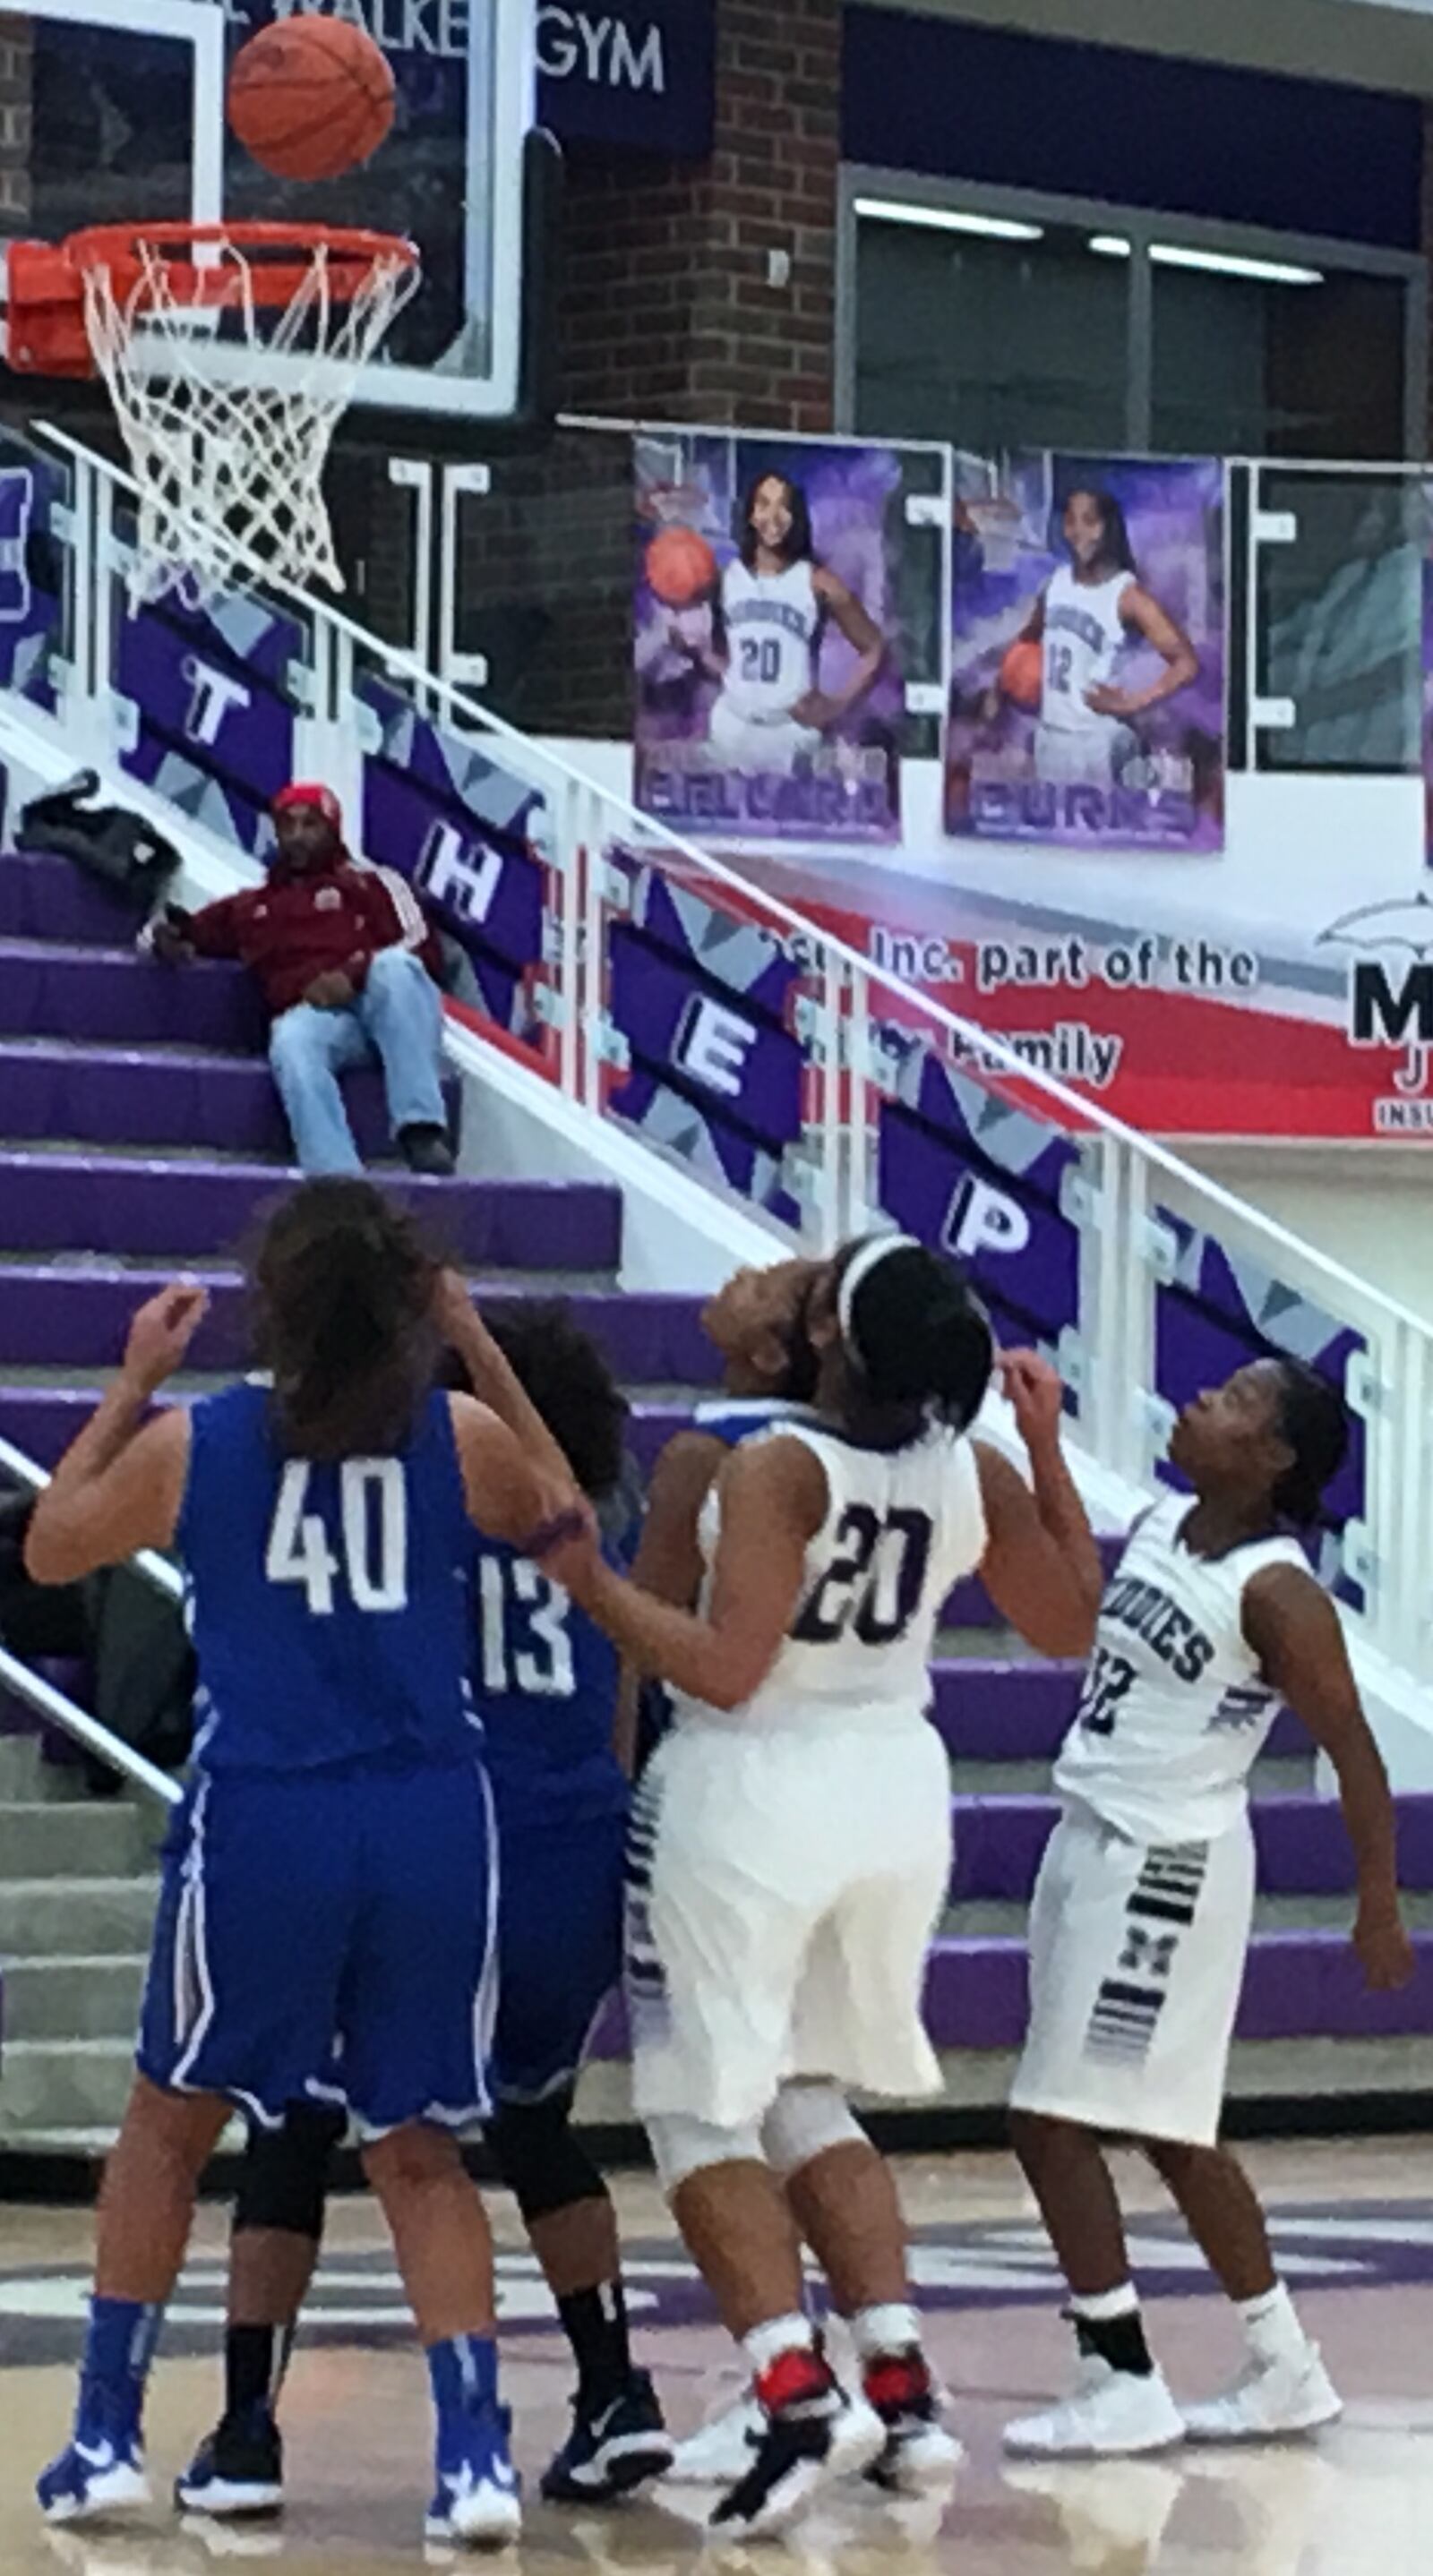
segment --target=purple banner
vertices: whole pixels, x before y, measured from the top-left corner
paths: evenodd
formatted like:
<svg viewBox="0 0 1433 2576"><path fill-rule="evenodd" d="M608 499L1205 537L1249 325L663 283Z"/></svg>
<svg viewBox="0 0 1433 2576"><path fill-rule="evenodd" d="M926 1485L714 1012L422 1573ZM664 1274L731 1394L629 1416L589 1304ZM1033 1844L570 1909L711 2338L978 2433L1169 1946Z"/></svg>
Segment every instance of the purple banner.
<svg viewBox="0 0 1433 2576"><path fill-rule="evenodd" d="M958 503L953 565L953 652L946 748L946 827L955 834L1076 846L1211 851L1223 848L1225 685L1224 467L1215 459L1156 461L1031 452L1007 457L994 489L969 493Z"/></svg>
<svg viewBox="0 0 1433 2576"><path fill-rule="evenodd" d="M268 808L273 794L293 776L296 717L292 675L308 658L303 625L249 593L235 593L216 599L205 614L185 609L174 596L133 611L126 602L115 620L113 688L131 707L135 738L121 756L122 767L166 797L191 819L251 854L263 856L272 842Z"/></svg>
<svg viewBox="0 0 1433 2576"><path fill-rule="evenodd" d="M628 1069L608 1094L607 1107L710 1180L723 1184L790 1223L800 1218L785 1157L801 1135L804 1060L800 1044L789 1025L803 971L768 931L725 914L618 851L607 858L630 883L629 917L609 922L606 939L609 1019L628 1051Z"/></svg>
<svg viewBox="0 0 1433 2576"><path fill-rule="evenodd" d="M538 1042L543 1028L534 1011L533 994L544 965L544 926L547 909L547 810L541 793L503 768L470 738L445 731L386 683L367 678L358 693L378 722L379 746L364 753L362 843L366 855L405 874L420 892L429 911L461 951L470 971L453 982L454 997L529 1044Z"/></svg>
<svg viewBox="0 0 1433 2576"><path fill-rule="evenodd" d="M1155 1393L1178 1411L1205 1388L1218 1385L1251 1360L1286 1354L1305 1362L1343 1394L1352 1362L1367 1355L1367 1342L1245 1257L1235 1259L1216 1240L1161 1206L1154 1213L1178 1244L1174 1279L1156 1292ZM1364 1590L1341 1569L1339 1536L1348 1520L1366 1518L1366 1449L1364 1424L1351 1412L1348 1458L1327 1494L1316 1542L1320 1574L1341 1599L1364 1608ZM1184 1480L1166 1462L1157 1469L1162 1481L1178 1485Z"/></svg>
<svg viewBox="0 0 1433 2576"><path fill-rule="evenodd" d="M634 615L636 800L643 809L695 837L886 841L898 837L901 677L896 647L903 508L901 461L893 450L675 434L635 440L636 545Z"/></svg>
<svg viewBox="0 0 1433 2576"><path fill-rule="evenodd" d="M1079 1164L1079 1151L1070 1141L944 1063L927 1042L890 1028L880 1035L895 1082L895 1096L882 1101L878 1126L879 1205L903 1228L955 1255L978 1285L1003 1346L1039 1345L1055 1356L1063 1333L1078 1326L1080 1234L1061 1203L1067 1174Z"/></svg>
<svg viewBox="0 0 1433 2576"><path fill-rule="evenodd" d="M69 470L0 432L0 686L53 713L58 703L54 664L66 654L68 627L67 602L70 558L53 522L56 507L65 503Z"/></svg>

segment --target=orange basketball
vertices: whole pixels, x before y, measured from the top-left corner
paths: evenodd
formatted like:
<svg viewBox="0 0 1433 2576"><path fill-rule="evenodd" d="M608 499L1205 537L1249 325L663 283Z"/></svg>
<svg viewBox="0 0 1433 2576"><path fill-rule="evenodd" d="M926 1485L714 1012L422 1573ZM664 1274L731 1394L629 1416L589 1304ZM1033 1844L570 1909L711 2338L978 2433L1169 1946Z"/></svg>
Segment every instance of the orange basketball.
<svg viewBox="0 0 1433 2576"><path fill-rule="evenodd" d="M999 684L1001 692L1020 708L1037 711L1042 701L1043 655L1040 642L1019 638L1007 650L1000 665Z"/></svg>
<svg viewBox="0 0 1433 2576"><path fill-rule="evenodd" d="M682 526L671 526L657 534L646 549L645 570L646 582L658 600L670 608L681 609L690 606L715 586L718 568L711 545L697 532Z"/></svg>
<svg viewBox="0 0 1433 2576"><path fill-rule="evenodd" d="M394 76L384 53L366 32L347 20L297 15L262 28L236 53L228 76L227 111L230 128L255 160L276 177L309 181L334 178L368 159L388 135L394 116Z"/></svg>

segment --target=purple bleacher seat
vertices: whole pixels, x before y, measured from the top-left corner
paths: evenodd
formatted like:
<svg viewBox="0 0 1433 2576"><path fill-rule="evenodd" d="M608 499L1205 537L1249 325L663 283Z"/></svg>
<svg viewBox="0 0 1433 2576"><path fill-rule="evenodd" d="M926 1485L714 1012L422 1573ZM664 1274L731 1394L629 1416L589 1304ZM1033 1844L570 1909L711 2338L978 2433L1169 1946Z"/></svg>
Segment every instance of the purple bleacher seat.
<svg viewBox="0 0 1433 2576"><path fill-rule="evenodd" d="M6 1249L212 1259L240 1241L283 1182L271 1166L104 1156L48 1155L0 1152L0 1205ZM388 1184L457 1258L469 1263L551 1270L614 1270L620 1250L621 1192L603 1183L425 1180L395 1174Z"/></svg>
<svg viewBox="0 0 1433 2576"><path fill-rule="evenodd" d="M267 1022L253 977L242 966L201 961L179 970L124 949L61 949L38 943L0 938L0 1035L57 1038L80 1042L175 1044L256 1052L266 1044Z"/></svg>
<svg viewBox="0 0 1433 2576"><path fill-rule="evenodd" d="M0 939L56 942L121 947L132 941L141 917L133 904L62 856L15 852L0 856Z"/></svg>
<svg viewBox="0 0 1433 2576"><path fill-rule="evenodd" d="M13 1262L0 1265L0 1350L11 1365L90 1368L114 1362L136 1303L167 1281L164 1270ZM576 1294L570 1301L576 1320L595 1334L624 1379L684 1380L702 1358L717 1364L696 1323L700 1301L680 1296L625 1294L614 1291ZM211 1293L210 1311L191 1351L193 1367L203 1370L229 1369L243 1364L246 1350L246 1315L243 1285L237 1270L204 1267L195 1273ZM497 1316L513 1303L513 1290L499 1278L476 1285L483 1311Z"/></svg>
<svg viewBox="0 0 1433 2576"><path fill-rule="evenodd" d="M12 1141L66 1139L86 1144L126 1146L133 1151L164 1144L289 1161L289 1133L266 1061L254 1058L172 1049L144 1054L120 1047L38 1047L0 1039L0 1132ZM391 1150L381 1077L375 1066L344 1078L345 1100L361 1155L366 1159ZM451 1076L446 1085L450 1119L456 1109L461 1085Z"/></svg>

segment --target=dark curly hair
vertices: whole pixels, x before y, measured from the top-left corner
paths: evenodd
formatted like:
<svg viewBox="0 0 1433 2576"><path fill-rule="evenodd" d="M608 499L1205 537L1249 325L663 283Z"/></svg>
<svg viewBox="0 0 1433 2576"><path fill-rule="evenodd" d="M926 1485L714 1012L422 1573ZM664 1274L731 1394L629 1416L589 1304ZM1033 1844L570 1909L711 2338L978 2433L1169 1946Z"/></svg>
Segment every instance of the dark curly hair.
<svg viewBox="0 0 1433 2576"><path fill-rule="evenodd" d="M408 1439L421 1396L434 1384L439 1347L431 1310L438 1265L411 1216L367 1179L325 1176L301 1184L270 1215L250 1264L253 1357L273 1375L272 1414L279 1445L285 1452L318 1460L394 1451Z"/></svg>
<svg viewBox="0 0 1433 2576"><path fill-rule="evenodd" d="M617 1385L607 1357L593 1336L579 1325L564 1299L519 1301L484 1310L485 1323L528 1396L563 1451L581 1488L595 1502L614 1492L622 1477L628 1402Z"/></svg>

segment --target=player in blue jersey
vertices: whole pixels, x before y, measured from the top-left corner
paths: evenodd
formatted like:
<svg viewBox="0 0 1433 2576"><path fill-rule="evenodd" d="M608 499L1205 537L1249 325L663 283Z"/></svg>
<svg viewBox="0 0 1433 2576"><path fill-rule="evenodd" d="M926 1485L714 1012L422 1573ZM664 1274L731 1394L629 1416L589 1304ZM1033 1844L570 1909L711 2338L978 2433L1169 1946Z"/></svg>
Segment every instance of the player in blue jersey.
<svg viewBox="0 0 1433 2576"><path fill-rule="evenodd" d="M495 2106L486 2134L504 2180L515 2193L579 2367L572 2430L541 2482L549 2500L596 2502L627 2492L666 2468L672 2454L648 2376L631 2364L615 2219L608 2189L570 2124L576 2078L593 2020L620 1976L623 1854L630 1792L614 1748L616 1649L549 1579L508 1545L483 1541L474 1567L472 1673L482 1715L501 1857L498 1931L499 1995L491 2084ZM272 2511L282 2499L282 2455L275 2410L294 2327L319 2252L330 2152L346 2126L344 2113L296 2103L278 2135L254 2133L236 2199L224 2416L177 2487L180 2504L222 2517ZM605 1522L622 1489L625 1406L604 1356L560 1304L515 1307L493 1319L492 1336ZM485 1367L484 1337L460 1283L453 1283L444 1318L464 1380Z"/></svg>
<svg viewBox="0 0 1433 2576"><path fill-rule="evenodd" d="M192 1283L169 1288L137 1313L118 1381L61 1462L33 1517L26 1564L38 1582L68 1581L148 1547L178 1546L187 1566L199 1677L195 1778L169 1838L131 2102L105 2174L95 2276L73 2439L38 2482L42 2510L56 2523L109 2515L148 2501L140 2428L145 2383L166 2301L185 2257L198 2178L236 2102L262 2125L277 2125L338 2042L344 2082L427 2356L438 2422L430 2535L492 2545L515 2537L521 2517L496 2385L491 2237L453 2134L487 2113L484 2060L491 2010L492 1810L469 1683L467 1587L477 1528L518 1541L573 1499L560 1454L490 1348L483 1373L508 1415L436 1387L438 1274L406 1217L365 1181L327 1178L295 1191L270 1221L256 1261L257 1353L269 1376L145 1421L154 1395L182 1363L207 1304Z"/></svg>

